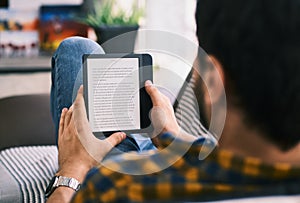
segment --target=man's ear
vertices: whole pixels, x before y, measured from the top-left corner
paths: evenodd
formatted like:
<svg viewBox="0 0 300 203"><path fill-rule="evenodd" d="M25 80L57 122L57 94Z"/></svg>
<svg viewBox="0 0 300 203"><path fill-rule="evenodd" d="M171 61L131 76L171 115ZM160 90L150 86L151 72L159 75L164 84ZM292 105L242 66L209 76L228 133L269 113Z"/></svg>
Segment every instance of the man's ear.
<svg viewBox="0 0 300 203"><path fill-rule="evenodd" d="M209 66L206 70L203 77L204 80L208 91L204 96L205 101L206 103L210 103L212 104L218 102L220 98L224 94L225 80L224 72L223 68L221 64L217 58L211 55L210 54L207 58L207 65Z"/></svg>

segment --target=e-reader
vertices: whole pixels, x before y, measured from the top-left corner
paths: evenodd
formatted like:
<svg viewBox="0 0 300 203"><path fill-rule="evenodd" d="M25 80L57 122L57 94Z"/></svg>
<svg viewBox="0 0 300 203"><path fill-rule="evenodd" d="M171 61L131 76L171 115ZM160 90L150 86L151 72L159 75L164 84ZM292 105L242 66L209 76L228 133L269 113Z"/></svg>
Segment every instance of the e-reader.
<svg viewBox="0 0 300 203"><path fill-rule="evenodd" d="M144 86L146 80L150 80L153 81L152 58L150 54L128 54L124 55L120 54L85 54L83 57L83 76L84 96L88 119L93 132L96 136L106 135L106 136L118 131L122 131L128 133L144 133L151 132L151 122L149 117L149 113L152 107L152 103L150 97L147 93Z"/></svg>

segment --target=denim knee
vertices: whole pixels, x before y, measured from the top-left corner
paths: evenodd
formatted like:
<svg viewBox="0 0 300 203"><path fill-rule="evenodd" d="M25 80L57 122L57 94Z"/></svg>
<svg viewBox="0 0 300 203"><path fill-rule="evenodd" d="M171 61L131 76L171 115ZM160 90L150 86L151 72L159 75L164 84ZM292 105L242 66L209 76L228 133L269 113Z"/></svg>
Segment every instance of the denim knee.
<svg viewBox="0 0 300 203"><path fill-rule="evenodd" d="M52 75L51 98L51 106L52 116L57 130L60 117L60 113L63 107L68 107L72 104L73 96L73 92L76 92L82 82L80 75L82 67L82 54L90 54L94 53L99 54L103 54L104 52L100 45L93 41L89 39L81 37L69 37L62 41L54 54L52 58Z"/></svg>
<svg viewBox="0 0 300 203"><path fill-rule="evenodd" d="M80 54L84 53L91 54L93 53L98 54L104 54L104 51L100 45L94 41L90 39L82 37L74 36L75 37L70 37L63 40L56 51L56 55L67 54L72 54L72 55L80 53Z"/></svg>

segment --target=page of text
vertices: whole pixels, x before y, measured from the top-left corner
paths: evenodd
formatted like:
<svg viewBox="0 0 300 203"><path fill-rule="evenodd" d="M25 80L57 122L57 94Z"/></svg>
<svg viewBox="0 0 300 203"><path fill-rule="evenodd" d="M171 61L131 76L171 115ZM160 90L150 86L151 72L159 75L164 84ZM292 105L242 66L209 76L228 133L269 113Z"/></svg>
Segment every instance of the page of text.
<svg viewBox="0 0 300 203"><path fill-rule="evenodd" d="M140 129L140 106L139 102L140 98L139 91L139 73L138 75L139 63L138 58L91 58L87 60L88 76L88 91L89 121L92 128L93 132L99 132L123 130L129 130Z"/></svg>

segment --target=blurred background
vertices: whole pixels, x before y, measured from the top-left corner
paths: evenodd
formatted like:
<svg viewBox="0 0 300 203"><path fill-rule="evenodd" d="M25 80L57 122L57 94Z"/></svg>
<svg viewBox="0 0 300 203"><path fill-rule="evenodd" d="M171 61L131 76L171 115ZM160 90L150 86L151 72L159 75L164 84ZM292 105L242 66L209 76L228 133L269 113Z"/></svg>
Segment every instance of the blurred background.
<svg viewBox="0 0 300 203"><path fill-rule="evenodd" d="M21 0L0 0L0 98L16 95L49 93L50 89L51 63L51 56L59 44L64 38L77 35L87 37L100 43L108 37L118 34L121 26L123 30L130 29L151 29L165 31L176 34L196 43L194 13L196 4L196 0L113 0L108 1L102 0L29 0L25 1ZM168 85L175 95L181 84L176 81L166 81L167 73L165 69L169 69L184 78L191 67L185 64L179 60L175 60L169 56L163 54L154 57L154 83L161 85ZM143 43L143 39L136 36L133 49L137 48L139 43ZM184 52L192 52L196 55L196 50L183 50L180 46L177 51Z"/></svg>

